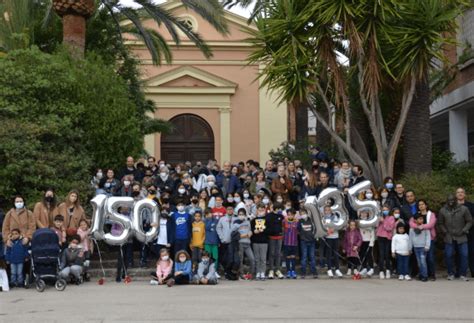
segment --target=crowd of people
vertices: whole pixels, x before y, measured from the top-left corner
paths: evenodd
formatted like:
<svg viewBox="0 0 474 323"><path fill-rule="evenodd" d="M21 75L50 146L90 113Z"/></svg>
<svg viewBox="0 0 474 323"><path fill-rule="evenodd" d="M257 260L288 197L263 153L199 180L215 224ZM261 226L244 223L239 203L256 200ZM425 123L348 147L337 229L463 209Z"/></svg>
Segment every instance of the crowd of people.
<svg viewBox="0 0 474 323"><path fill-rule="evenodd" d="M156 202L160 211L159 223L152 223L151 216L143 216L143 227L145 231L159 226L159 233L155 240L145 244L131 239L118 248L116 282L123 280L127 269L134 266L134 250L139 249L141 267L147 267L152 259L157 261L149 284L217 284L220 279L234 280L299 279L311 277L316 278L324 270L328 277L358 276L369 277L377 273L380 280L396 277L400 280L418 279L425 282L436 278L436 240L443 239L447 279L452 280L456 278L467 281L468 268L474 277L474 228L472 224L474 204L467 201L465 190L461 187L447 197L445 205L439 210L432 210L425 200L417 198L414 191L405 189L402 184L389 177L385 178L381 187L373 187L360 193L359 199L377 201L381 209L377 226L358 228L358 220L370 217L366 210L355 211L347 201L349 218L346 230L337 230L329 224L338 222L340 215L332 210L330 202L321 209L321 219L327 228L320 239L316 239L317 224L304 206L307 196L318 196L326 188L335 187L344 192L351 187L365 180L363 167L344 161L336 161L317 148L312 149L312 165L306 167L298 160L267 161L263 166L253 159L235 164L224 162L221 168L215 160L208 160L207 164L186 162L172 165L152 157L137 162L129 156L122 170L98 169L90 182L96 194L132 197L135 201L150 199ZM12 206L3 219L0 258L5 260L9 268L11 286L24 285L24 264L29 258L28 247L36 228L50 228L55 231L63 251L60 261L60 276L80 283L86 276L86 268L94 248L89 234L90 221L81 205L79 192L71 191L63 202L59 204L53 189L47 189L41 202L36 203L32 211L27 208L23 196L16 196ZM119 236L123 229L118 223L106 221L106 231ZM117 212L130 217L130 209L122 206ZM347 268L343 274L342 265Z"/></svg>

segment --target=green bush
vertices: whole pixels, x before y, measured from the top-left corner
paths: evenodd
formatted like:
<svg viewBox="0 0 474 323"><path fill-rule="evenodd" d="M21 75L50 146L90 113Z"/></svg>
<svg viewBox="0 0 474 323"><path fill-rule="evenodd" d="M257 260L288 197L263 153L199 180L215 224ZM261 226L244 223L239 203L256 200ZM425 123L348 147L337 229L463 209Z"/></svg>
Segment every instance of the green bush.
<svg viewBox="0 0 474 323"><path fill-rule="evenodd" d="M406 189L411 189L415 191L417 198L424 199L428 202L433 211L438 212L440 208L444 205L447 195L454 192L459 187L465 188L467 194L474 194L474 164L453 164L442 170L435 171L431 174L405 174L400 181Z"/></svg>

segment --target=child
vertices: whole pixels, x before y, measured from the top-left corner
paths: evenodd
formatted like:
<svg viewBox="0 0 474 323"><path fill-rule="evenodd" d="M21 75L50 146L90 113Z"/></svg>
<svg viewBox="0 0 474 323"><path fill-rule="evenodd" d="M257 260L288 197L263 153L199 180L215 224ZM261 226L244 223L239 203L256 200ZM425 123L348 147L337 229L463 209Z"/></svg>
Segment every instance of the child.
<svg viewBox="0 0 474 323"><path fill-rule="evenodd" d="M197 274L193 278L193 283L197 284L210 285L215 285L219 282L216 274L215 267L211 260L208 251L203 251L201 261L198 267Z"/></svg>
<svg viewBox="0 0 474 323"><path fill-rule="evenodd" d="M175 260L174 273L173 277L167 281L167 287L171 287L175 284L180 285L189 284L192 278L192 263L189 254L184 250L182 250L177 252Z"/></svg>
<svg viewBox="0 0 474 323"><path fill-rule="evenodd" d="M59 244L62 248L63 247L65 242L66 242L66 231L64 227L63 228L64 221L64 217L61 215L57 215L54 217L54 221L53 224L55 225L50 228L57 234L59 240Z"/></svg>
<svg viewBox="0 0 474 323"><path fill-rule="evenodd" d="M333 228L330 227L332 222L333 223L339 220L339 216L332 212L331 206L327 205L324 208L323 223L329 225L325 239L327 245L326 252L328 269L327 273L330 278L334 278L333 269L334 268L337 277L342 278L343 276L339 268L339 261L337 253L339 249L339 232Z"/></svg>
<svg viewBox="0 0 474 323"><path fill-rule="evenodd" d="M247 257L250 263L250 273L240 275L243 279L248 280L252 279L255 274L255 259L254 254L251 247L251 240L252 232L250 223L247 217L247 212L245 208L240 208L238 211L238 219L234 221L232 231L238 230L240 236L239 245L240 271L242 274L243 270L243 263L244 255Z"/></svg>
<svg viewBox="0 0 474 323"><path fill-rule="evenodd" d="M61 270L59 274L60 277L66 280L72 275L77 285L78 284L82 283L81 275L83 271L84 253L83 249L79 247L80 239L79 235L74 235L70 237L70 242L68 248L63 251L61 256L60 267Z"/></svg>
<svg viewBox="0 0 474 323"><path fill-rule="evenodd" d="M390 215L390 211L388 205L384 205L382 211L382 215L379 219L379 223L376 232L379 250L379 263L378 263L380 279L390 279L391 262L390 259L390 249L393 232L395 225L395 221L394 217Z"/></svg>
<svg viewBox="0 0 474 323"><path fill-rule="evenodd" d="M25 262L28 256L28 248L26 244L24 244L23 237L21 237L19 229L12 229L10 232L11 246L7 246L6 253L5 257L7 264L10 264L10 272L11 270L10 283L11 287L18 287L22 286L24 282L23 271L24 262Z"/></svg>
<svg viewBox="0 0 474 323"><path fill-rule="evenodd" d="M173 261L170 258L168 249L162 248L160 251L160 255L157 264L156 272L152 274L152 279L150 282L151 285L163 285L167 283L170 278L172 278Z"/></svg>
<svg viewBox="0 0 474 323"><path fill-rule="evenodd" d="M215 218L219 219L225 215L226 213L226 209L223 205L223 199L221 195L217 195L216 197L215 195L215 205L212 209L212 214Z"/></svg>
<svg viewBox="0 0 474 323"><path fill-rule="evenodd" d="M226 269L225 275L230 273L230 268L228 260L232 258L231 256L229 247L231 243L232 225L234 218L234 208L231 203L225 202L226 211L226 215L220 218L217 225L216 230L219 237L220 242L219 251L219 257L221 265Z"/></svg>
<svg viewBox="0 0 474 323"><path fill-rule="evenodd" d="M426 282L428 279L427 267L426 256L430 248L431 240L430 230L421 230L417 228L411 228L409 234L411 243L413 247L416 257L419 269L421 281ZM423 225L424 221L423 215L420 213L415 214L415 221L418 226Z"/></svg>
<svg viewBox="0 0 474 323"><path fill-rule="evenodd" d="M205 237L205 225L202 219L202 215L201 211L196 210L194 214L194 221L192 224L192 238L190 246L192 253L193 273L196 269L201 259L201 254L204 247Z"/></svg>
<svg viewBox="0 0 474 323"><path fill-rule="evenodd" d="M256 261L256 280L265 280L266 265L268 245L268 236L266 223L267 221L266 208L264 204L261 203L257 205L257 213L255 218L251 222L252 238L251 236L252 245Z"/></svg>
<svg viewBox="0 0 474 323"><path fill-rule="evenodd" d="M191 227L192 225L191 220L191 216L185 212L185 206L183 200L178 200L177 205L177 211L172 213L171 218L173 229L172 229L174 241L172 241L174 244L174 250L177 251L184 250L188 250L190 242L191 236Z"/></svg>
<svg viewBox="0 0 474 323"><path fill-rule="evenodd" d="M296 271L296 258L298 243L298 222L295 217L296 213L295 209L288 209L287 212L287 218L283 220L283 228L284 236L283 243L285 252L287 272L287 278L290 279L290 278L295 279L297 278Z"/></svg>
<svg viewBox="0 0 474 323"><path fill-rule="evenodd" d="M90 242L89 235L90 231L88 222L86 220L82 219L79 223L79 227L77 230L77 235L79 235L81 239L81 241L79 245L83 249L85 253L89 255L91 252L91 248L92 246Z"/></svg>
<svg viewBox="0 0 474 323"><path fill-rule="evenodd" d="M365 277L366 276L371 277L374 273L374 269L373 256L372 254L375 241L375 231L373 227L366 228L360 228L362 239L362 243L359 255L362 259L361 258L362 264L362 268L361 275ZM364 220L368 219L369 214L368 211L361 211L359 217L359 218Z"/></svg>
<svg viewBox="0 0 474 323"><path fill-rule="evenodd" d="M215 269L217 273L218 267L218 250L219 240L218 235L216 229L218 222L218 218L214 217L210 208L207 208L205 211L205 241L204 248L209 254L214 261Z"/></svg>
<svg viewBox="0 0 474 323"><path fill-rule="evenodd" d="M274 206L273 212L269 213L267 223L266 225L268 229L269 243L268 247L269 249L269 270L268 279L273 279L275 275L278 279L283 279L284 277L280 270L281 262L281 253L283 238L283 220L284 218L282 213L283 205L280 203L275 203Z"/></svg>
<svg viewBox="0 0 474 323"><path fill-rule="evenodd" d="M356 221L354 220L349 221L349 226L345 233L343 245L343 253L345 253L347 257L348 264L348 268L347 275L352 276L352 270L356 276L359 273L357 268L361 265L360 260L360 255L359 251L362 244L362 236L360 232L357 227Z"/></svg>
<svg viewBox="0 0 474 323"><path fill-rule="evenodd" d="M397 263L397 271L399 275L399 280L411 280L411 278L408 273L409 273L409 257L411 253L412 247L410 239L408 235L405 231L405 227L404 223L398 223L397 226L397 233L393 236L391 246L392 257L396 257Z"/></svg>
<svg viewBox="0 0 474 323"><path fill-rule="evenodd" d="M300 238L301 260L301 278L304 279L306 275L307 260L309 259L310 269L314 279L318 278L318 274L316 268L316 261L315 257L316 241L315 237L316 233L316 227L313 222L308 216L306 209L302 208L300 210L300 217L298 229Z"/></svg>

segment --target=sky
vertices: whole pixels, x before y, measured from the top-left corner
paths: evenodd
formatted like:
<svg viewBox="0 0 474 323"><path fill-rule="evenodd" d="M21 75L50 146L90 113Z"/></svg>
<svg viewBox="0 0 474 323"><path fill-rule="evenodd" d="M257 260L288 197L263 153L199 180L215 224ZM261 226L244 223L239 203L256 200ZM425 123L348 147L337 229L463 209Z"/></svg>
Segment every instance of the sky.
<svg viewBox="0 0 474 323"><path fill-rule="evenodd" d="M250 15L250 10L248 9L244 9L239 6L236 6L232 8L231 12L235 13L248 18ZM120 3L126 6L136 7L140 7L133 1L135 0L121 0ZM159 3L166 2L163 0L156 0L153 2Z"/></svg>

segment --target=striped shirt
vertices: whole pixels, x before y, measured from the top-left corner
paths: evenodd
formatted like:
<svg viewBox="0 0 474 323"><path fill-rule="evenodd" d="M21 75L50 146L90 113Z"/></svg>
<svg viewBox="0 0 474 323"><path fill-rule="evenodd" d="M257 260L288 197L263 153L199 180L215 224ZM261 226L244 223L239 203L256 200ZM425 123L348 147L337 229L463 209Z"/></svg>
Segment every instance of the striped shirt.
<svg viewBox="0 0 474 323"><path fill-rule="evenodd" d="M298 244L298 222L295 218L293 221L289 221L287 218L283 220L284 239L283 244L285 246L297 246Z"/></svg>

